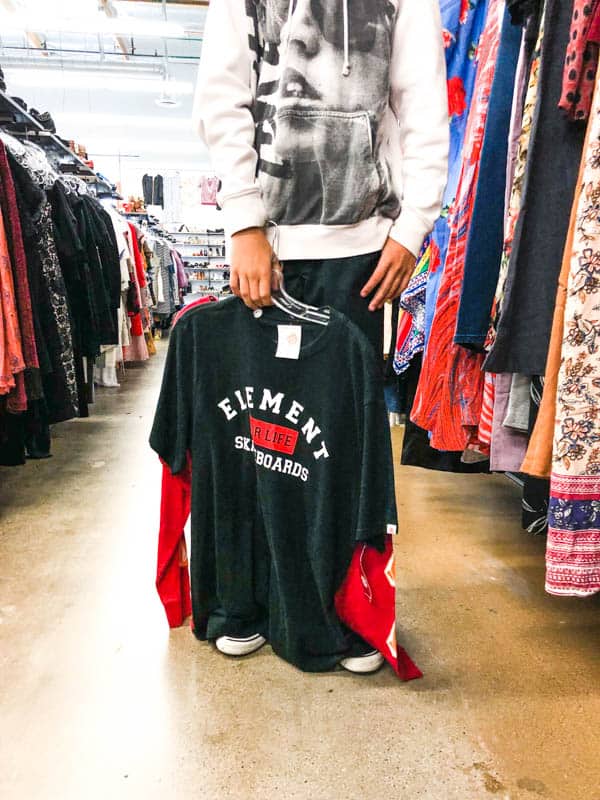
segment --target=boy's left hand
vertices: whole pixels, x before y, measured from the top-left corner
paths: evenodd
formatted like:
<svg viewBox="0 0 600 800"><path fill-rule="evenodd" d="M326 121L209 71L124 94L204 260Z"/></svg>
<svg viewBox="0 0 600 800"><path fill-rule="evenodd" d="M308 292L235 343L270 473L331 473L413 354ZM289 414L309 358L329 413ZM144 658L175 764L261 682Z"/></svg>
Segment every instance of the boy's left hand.
<svg viewBox="0 0 600 800"><path fill-rule="evenodd" d="M369 306L369 311L375 311L381 309L385 303L399 297L407 287L415 269L416 257L401 244L392 239L388 238L384 247L378 264L371 277L360 293L362 297L368 297L375 289L379 287Z"/></svg>

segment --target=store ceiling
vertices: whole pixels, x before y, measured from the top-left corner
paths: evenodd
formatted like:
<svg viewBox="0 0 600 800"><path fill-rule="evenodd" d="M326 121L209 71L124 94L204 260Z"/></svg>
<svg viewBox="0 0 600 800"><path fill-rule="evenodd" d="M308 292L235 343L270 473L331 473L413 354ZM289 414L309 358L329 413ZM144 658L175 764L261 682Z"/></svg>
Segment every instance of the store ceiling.
<svg viewBox="0 0 600 800"><path fill-rule="evenodd" d="M118 181L123 170L164 171L172 169L204 169L208 167L207 155L191 124L192 103L208 3L204 0L187 0L176 2L156 0L0 0L0 62L5 72L9 93L20 97L40 111L49 110L55 120L59 135L86 144L90 155L100 167ZM176 102L175 107L159 106L156 101L163 95Z"/></svg>

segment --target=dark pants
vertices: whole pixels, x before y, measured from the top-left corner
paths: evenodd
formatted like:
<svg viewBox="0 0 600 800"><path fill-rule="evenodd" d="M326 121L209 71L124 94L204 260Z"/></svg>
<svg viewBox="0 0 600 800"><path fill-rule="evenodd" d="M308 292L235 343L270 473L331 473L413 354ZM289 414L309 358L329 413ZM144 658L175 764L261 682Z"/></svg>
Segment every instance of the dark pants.
<svg viewBox="0 0 600 800"><path fill-rule="evenodd" d="M366 336L374 347L375 354L383 366L383 328L384 314L383 309L372 313L368 308L373 295L366 298L361 297L361 290L371 276L379 261L380 251L370 254L338 259L287 261L283 263L285 290L294 298L307 304L320 307L330 306L350 319ZM359 656L368 652L374 648L343 625L346 632L348 647L348 656Z"/></svg>
<svg viewBox="0 0 600 800"><path fill-rule="evenodd" d="M377 266L380 256L380 252L346 258L321 260L297 260L283 262L285 290L295 299L313 306L330 306L347 316L367 337L372 344L379 359L383 358L383 310L370 312L368 307L372 297L362 298L360 292Z"/></svg>

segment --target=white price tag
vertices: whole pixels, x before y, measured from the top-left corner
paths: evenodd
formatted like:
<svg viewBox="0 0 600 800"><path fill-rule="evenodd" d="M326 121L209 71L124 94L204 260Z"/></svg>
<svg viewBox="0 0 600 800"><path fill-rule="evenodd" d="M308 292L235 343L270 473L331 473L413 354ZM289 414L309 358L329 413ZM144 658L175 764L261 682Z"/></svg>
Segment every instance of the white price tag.
<svg viewBox="0 0 600 800"><path fill-rule="evenodd" d="M298 360L299 358L302 341L302 327L297 325L278 325L278 348L275 357L285 359Z"/></svg>

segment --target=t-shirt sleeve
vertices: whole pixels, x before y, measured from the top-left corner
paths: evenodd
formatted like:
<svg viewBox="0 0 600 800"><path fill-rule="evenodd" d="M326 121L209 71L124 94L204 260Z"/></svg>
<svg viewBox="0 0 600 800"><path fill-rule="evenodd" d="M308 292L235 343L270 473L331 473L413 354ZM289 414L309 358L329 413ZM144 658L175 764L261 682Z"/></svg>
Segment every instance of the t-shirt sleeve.
<svg viewBox="0 0 600 800"><path fill-rule="evenodd" d="M160 394L150 438L150 446L168 466L173 474L181 472L185 468L187 452L191 447L192 412L193 348L189 339L191 332L185 324L181 323L172 330L171 334Z"/></svg>
<svg viewBox="0 0 600 800"><path fill-rule="evenodd" d="M383 395L381 400L373 400L365 404L362 418L360 472L360 490L356 537L357 541L368 542L383 549L386 533L396 533L398 521L395 495L394 472L390 430Z"/></svg>

